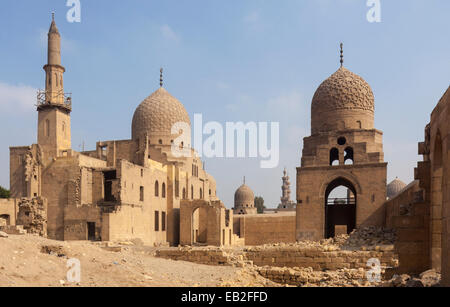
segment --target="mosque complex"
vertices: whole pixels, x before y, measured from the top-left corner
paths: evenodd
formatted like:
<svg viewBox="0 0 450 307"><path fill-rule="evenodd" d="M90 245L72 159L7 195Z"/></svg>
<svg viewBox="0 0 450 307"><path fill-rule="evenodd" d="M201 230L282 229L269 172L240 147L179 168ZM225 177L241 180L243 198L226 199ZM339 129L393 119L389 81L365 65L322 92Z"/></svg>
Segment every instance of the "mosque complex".
<svg viewBox="0 0 450 307"><path fill-rule="evenodd" d="M217 196L216 180L205 171L202 161L191 144L191 123L186 107L163 87L162 69L160 87L137 106L132 120L131 139L99 141L93 151L74 151L71 145L71 111L76 105L64 91L64 69L61 59L61 36L53 18L48 34L48 58L45 67L45 90L38 94L37 109L38 114L37 143L27 146L10 148L10 181L11 199L0 201L0 228L7 231L20 227L51 239L64 241L79 240L104 241L137 240L152 246L184 246L189 245L244 246L319 240L351 233L360 227L384 227L397 229L399 233L414 233L415 247L403 253L399 251L400 260L415 270L433 268L443 272L443 283L450 283L450 219L449 143L450 87L433 111L430 122L425 129L425 141L419 144L419 153L424 157L415 170L415 180L408 185L397 179L387 185L387 164L384 160L383 132L374 127L375 101L371 87L364 79L344 67L342 44L340 68L317 88L311 103L311 135L304 138L301 161L296 170L295 201L291 201L290 178L287 171L283 172L280 203L277 209L268 209L257 215L254 192L245 181L235 192L233 209L228 209ZM172 134L172 126L184 122L188 130L183 134ZM175 156L172 150L175 139L179 148L189 152L189 156ZM343 186L347 191L345 197L331 198L332 191ZM412 239L399 236L399 242ZM420 260L411 260L412 255Z"/></svg>

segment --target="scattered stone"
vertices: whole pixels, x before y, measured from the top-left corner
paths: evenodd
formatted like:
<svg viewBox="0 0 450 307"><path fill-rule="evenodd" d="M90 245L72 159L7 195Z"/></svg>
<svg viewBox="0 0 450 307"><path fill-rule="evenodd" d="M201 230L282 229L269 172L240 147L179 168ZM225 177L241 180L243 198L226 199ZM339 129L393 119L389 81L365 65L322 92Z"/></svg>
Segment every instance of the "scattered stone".
<svg viewBox="0 0 450 307"><path fill-rule="evenodd" d="M63 257L67 254L62 246L50 245L45 245L41 246L41 253L52 255L55 255L59 257Z"/></svg>
<svg viewBox="0 0 450 307"><path fill-rule="evenodd" d="M0 230L0 238L8 238L8 234L4 233L6 232L1 232Z"/></svg>

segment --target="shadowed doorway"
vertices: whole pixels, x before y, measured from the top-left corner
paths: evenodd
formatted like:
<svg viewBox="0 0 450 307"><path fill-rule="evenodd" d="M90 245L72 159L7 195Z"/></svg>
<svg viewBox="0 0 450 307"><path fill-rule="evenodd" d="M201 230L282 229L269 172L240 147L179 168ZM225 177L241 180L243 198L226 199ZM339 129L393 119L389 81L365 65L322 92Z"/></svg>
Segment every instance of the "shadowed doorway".
<svg viewBox="0 0 450 307"><path fill-rule="evenodd" d="M349 234L356 228L356 214L357 196L355 188L351 182L344 178L340 177L332 181L328 186L325 193L325 238L331 238L341 234Z"/></svg>

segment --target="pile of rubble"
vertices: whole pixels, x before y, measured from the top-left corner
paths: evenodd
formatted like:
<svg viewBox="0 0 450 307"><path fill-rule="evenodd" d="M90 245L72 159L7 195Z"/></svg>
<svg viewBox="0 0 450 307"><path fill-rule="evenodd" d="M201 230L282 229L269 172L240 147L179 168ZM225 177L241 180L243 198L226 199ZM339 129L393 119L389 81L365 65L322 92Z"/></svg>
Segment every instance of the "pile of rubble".
<svg viewBox="0 0 450 307"><path fill-rule="evenodd" d="M441 274L433 270L429 270L424 272L417 277L414 277L406 274L398 275L394 275L392 279L383 283L382 286L387 287L439 287L441 279Z"/></svg>
<svg viewBox="0 0 450 307"><path fill-rule="evenodd" d="M367 248L379 246L393 245L397 238L395 230L391 229L387 229L371 226L373 227L367 227L355 230L348 236L345 235L334 239L343 249L349 249L361 247L363 248L365 247Z"/></svg>
<svg viewBox="0 0 450 307"><path fill-rule="evenodd" d="M288 246L300 248L313 248L322 251L356 250L368 251L381 250L393 250L393 246L397 238L395 230L369 226L371 227L366 227L355 230L349 235L340 235L333 238L325 239L318 241L310 241L306 240L293 243L281 243L267 244L257 248L280 247L288 247ZM250 250L255 249L255 247L248 247L244 250Z"/></svg>

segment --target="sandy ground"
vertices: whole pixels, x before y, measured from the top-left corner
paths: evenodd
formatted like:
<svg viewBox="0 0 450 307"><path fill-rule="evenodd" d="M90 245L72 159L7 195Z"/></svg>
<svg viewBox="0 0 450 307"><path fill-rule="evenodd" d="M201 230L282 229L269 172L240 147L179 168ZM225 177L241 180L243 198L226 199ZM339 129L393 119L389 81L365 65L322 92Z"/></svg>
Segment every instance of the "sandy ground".
<svg viewBox="0 0 450 307"><path fill-rule="evenodd" d="M138 246L124 246L120 252L108 251L102 248L100 244L85 241L75 242L67 242L55 241L31 235L9 235L9 238L0 238L0 286L36 286L40 287L83 286L146 286L153 287L168 286L172 287L191 286L218 286L231 284L235 286L262 286L271 285L271 282L258 275L239 268L228 266L210 266L180 261L175 261L153 257L154 248ZM67 262L68 258L77 258L81 264L81 282L77 284L67 282ZM42 251L42 246L61 246L63 255Z"/></svg>

